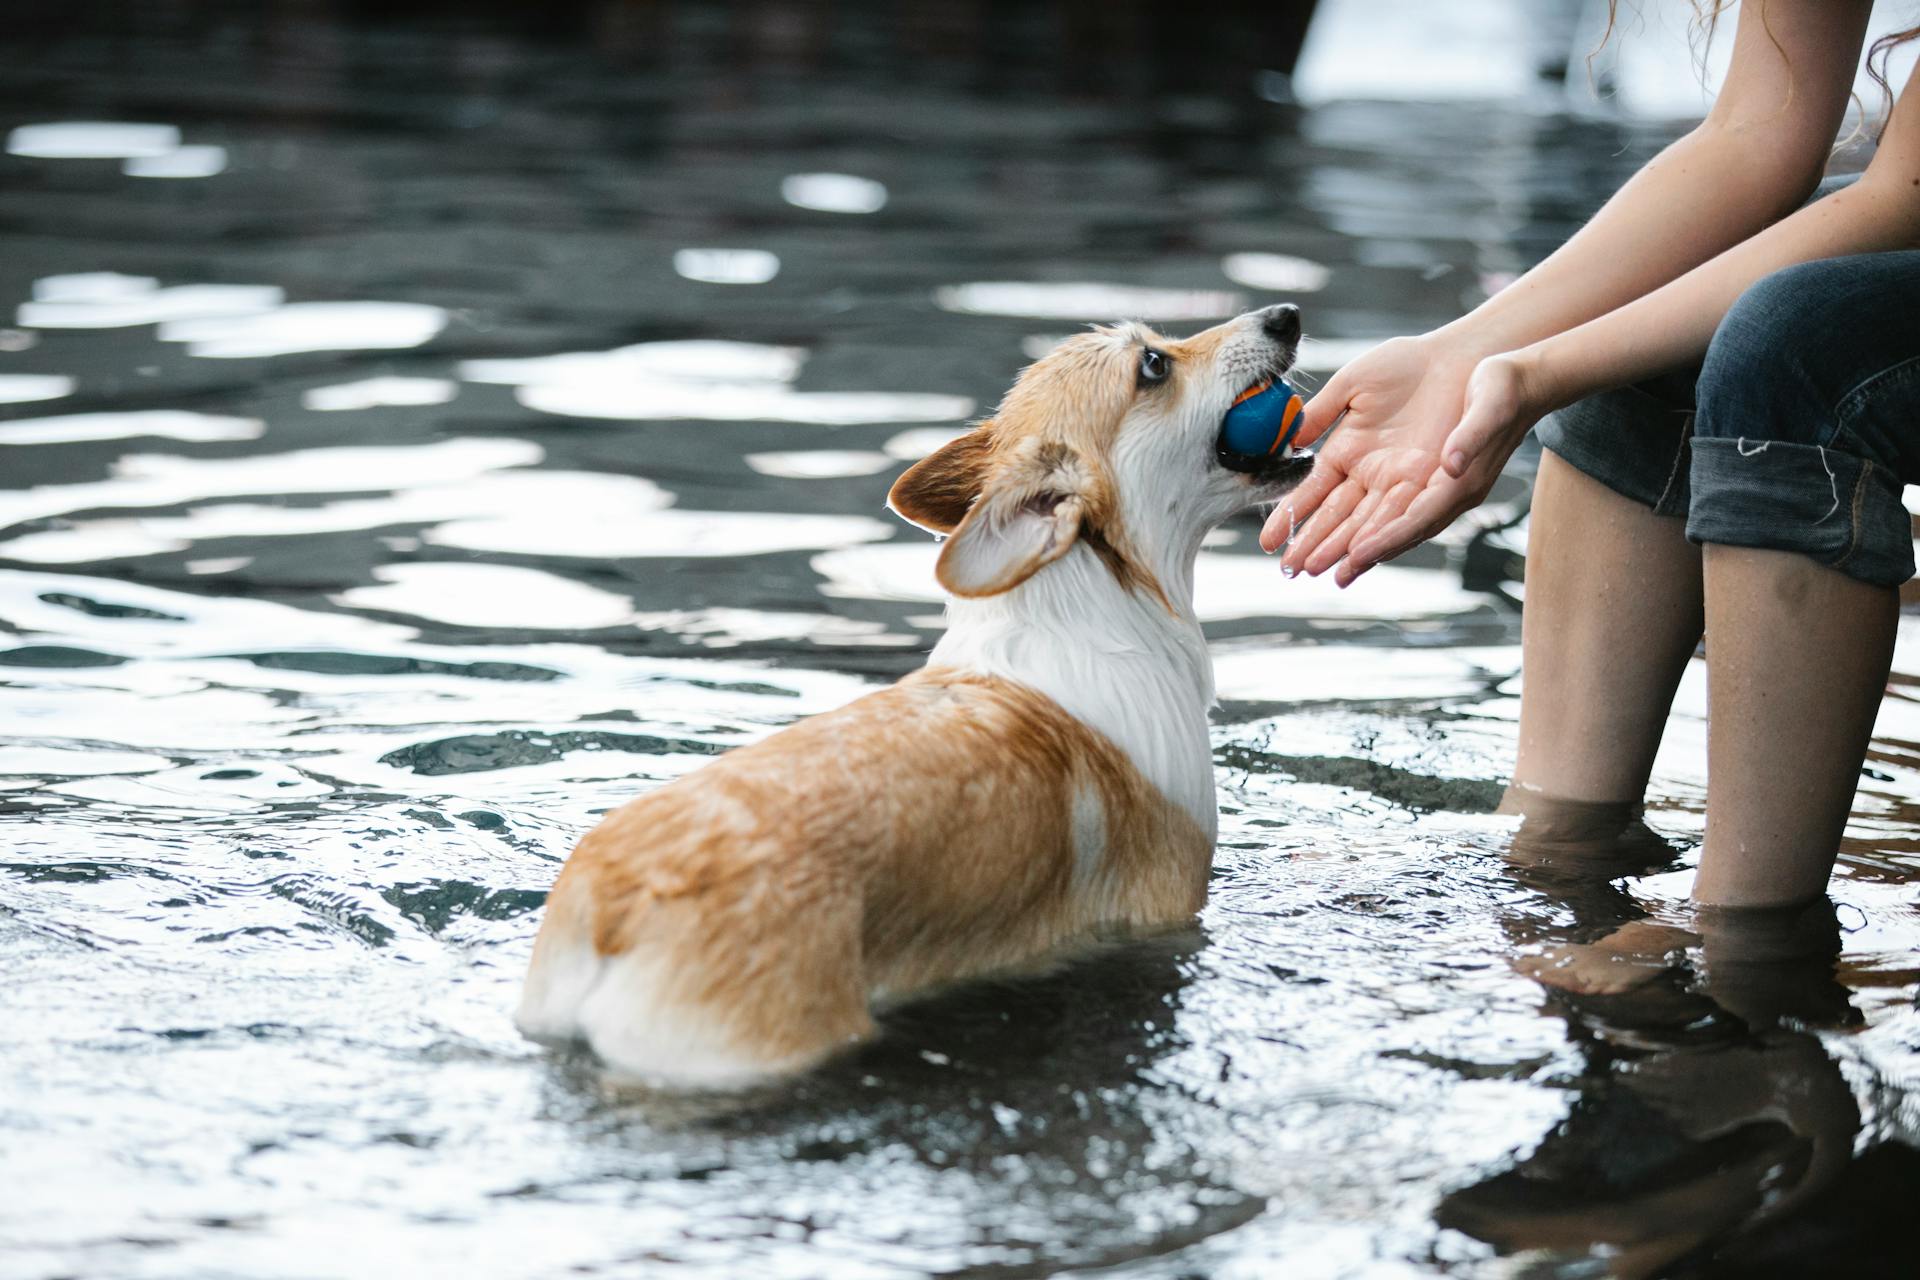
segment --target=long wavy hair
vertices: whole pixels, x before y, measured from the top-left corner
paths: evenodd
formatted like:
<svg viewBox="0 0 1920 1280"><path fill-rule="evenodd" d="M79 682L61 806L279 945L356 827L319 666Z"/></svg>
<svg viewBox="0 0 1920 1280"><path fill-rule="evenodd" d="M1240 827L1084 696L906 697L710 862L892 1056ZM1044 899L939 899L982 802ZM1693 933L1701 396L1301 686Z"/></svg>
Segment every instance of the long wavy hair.
<svg viewBox="0 0 1920 1280"><path fill-rule="evenodd" d="M1881 90L1883 117L1890 109L1895 96L1888 75L1888 61L1895 48L1920 36L1920 24L1880 36L1868 49L1865 63L1868 76ZM1711 43L1721 16L1739 0L1692 0L1694 11L1693 29L1697 39L1697 47L1703 54L1706 46ZM1618 15L1619 0L1608 0L1608 20L1606 29L1592 53L1597 54L1611 38ZM1757 4L1761 21L1776 48L1780 48L1766 17L1766 0L1748 0L1749 5ZM1862 103L1862 116L1866 112Z"/></svg>

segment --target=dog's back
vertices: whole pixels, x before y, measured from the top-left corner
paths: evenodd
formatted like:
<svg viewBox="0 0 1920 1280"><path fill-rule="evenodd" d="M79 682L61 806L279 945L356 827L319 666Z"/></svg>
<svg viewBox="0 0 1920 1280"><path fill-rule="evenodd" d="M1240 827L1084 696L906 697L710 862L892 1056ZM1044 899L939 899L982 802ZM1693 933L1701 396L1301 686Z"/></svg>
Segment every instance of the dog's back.
<svg viewBox="0 0 1920 1280"><path fill-rule="evenodd" d="M517 1022L534 1039L585 1040L622 1074L656 1083L730 1086L801 1069L871 1032L870 998L906 995L977 974L1015 969L1098 934L1161 927L1188 920L1203 902L1211 841L1108 741L1042 695L1011 681L931 667L839 710L806 720L615 811L584 839L564 867L549 904Z"/></svg>

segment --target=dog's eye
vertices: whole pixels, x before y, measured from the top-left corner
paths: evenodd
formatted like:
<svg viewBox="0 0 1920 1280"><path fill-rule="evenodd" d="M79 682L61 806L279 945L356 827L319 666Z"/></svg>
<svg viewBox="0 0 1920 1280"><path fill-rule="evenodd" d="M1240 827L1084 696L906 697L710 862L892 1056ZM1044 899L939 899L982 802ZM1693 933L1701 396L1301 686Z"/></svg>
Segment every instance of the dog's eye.
<svg viewBox="0 0 1920 1280"><path fill-rule="evenodd" d="M1139 375L1142 385L1157 385L1164 382L1171 372L1171 360L1162 352L1149 348L1142 353Z"/></svg>

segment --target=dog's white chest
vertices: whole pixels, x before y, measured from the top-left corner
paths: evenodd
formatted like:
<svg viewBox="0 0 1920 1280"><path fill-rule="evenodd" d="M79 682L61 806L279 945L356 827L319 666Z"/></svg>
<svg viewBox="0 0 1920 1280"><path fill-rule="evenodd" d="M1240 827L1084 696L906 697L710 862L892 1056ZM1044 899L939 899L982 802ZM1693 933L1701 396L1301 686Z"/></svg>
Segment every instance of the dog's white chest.
<svg viewBox="0 0 1920 1280"><path fill-rule="evenodd" d="M1217 813L1207 713L1213 699L1212 668L1197 623L1170 615L1158 604L1116 589L1102 567L1072 564L1082 553L1077 550L1048 574L1002 597L953 603L949 607L949 630L930 656L929 665L954 667L1021 683L1040 692L1116 746L1169 801L1187 813L1211 839L1217 832Z"/></svg>

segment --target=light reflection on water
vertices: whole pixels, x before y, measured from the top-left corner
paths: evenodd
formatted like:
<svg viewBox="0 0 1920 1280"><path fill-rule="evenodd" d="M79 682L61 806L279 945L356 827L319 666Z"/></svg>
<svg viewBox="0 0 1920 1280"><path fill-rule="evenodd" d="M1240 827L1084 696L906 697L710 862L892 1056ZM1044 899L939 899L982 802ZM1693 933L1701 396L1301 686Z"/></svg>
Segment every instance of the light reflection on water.
<svg viewBox="0 0 1920 1280"><path fill-rule="evenodd" d="M432 339L447 323L446 309L428 304L388 302L311 302L282 305L255 315L211 315L166 319L157 331L161 341L184 343L191 356L218 359L258 358L305 352L416 347Z"/></svg>
<svg viewBox="0 0 1920 1280"><path fill-rule="evenodd" d="M888 453L871 451L802 450L765 452L746 455L744 460L757 473L771 477L794 479L826 479L870 475L892 468L894 460Z"/></svg>
<svg viewBox="0 0 1920 1280"><path fill-rule="evenodd" d="M796 207L832 213L869 214L878 212L887 203L887 190L883 183L854 175L834 173L800 173L787 176L780 182L782 198Z"/></svg>
<svg viewBox="0 0 1920 1280"><path fill-rule="evenodd" d="M1306 259L1286 255L1248 252L1228 255L1222 262L1221 270L1229 279L1252 288L1291 294L1314 292L1325 289L1333 273L1325 266Z"/></svg>
<svg viewBox="0 0 1920 1280"><path fill-rule="evenodd" d="M942 309L964 314L1037 318L1076 319L1105 322L1124 317L1157 322L1175 322L1226 318L1247 308L1244 295L1228 291L1159 289L1100 283L1074 283L1052 284L1000 281L948 285L936 291L935 300Z"/></svg>
<svg viewBox="0 0 1920 1280"><path fill-rule="evenodd" d="M139 1275L467 1274L916 1275L1206 1277L1594 1274L1598 1254L1655 1269L1708 1236L1739 1234L1752 1275L1778 1240L1744 1223L1763 1184L1787 1200L1830 1179L1851 1204L1914 1188L1914 797L1920 794L1919 635L1909 623L1838 881L1840 962L1761 960L1703 936L1627 994L1567 993L1527 968L1631 923L1677 919L1704 797L1704 675L1688 672L1649 797L1652 827L1615 860L1497 813L1517 715L1516 531L1466 531L1340 591L1278 578L1241 519L1208 542L1196 578L1216 657L1222 836L1210 903L1198 927L1024 982L986 985L892 1014L882 1043L799 1084L734 1101L609 1095L590 1068L522 1043L507 1021L544 892L569 844L607 807L912 667L940 630L930 540L882 510L892 476L953 436L1061 331L1131 315L1176 329L1309 290L1303 368L1324 373L1383 336L1443 319L1580 220L1668 129L1473 104L1280 106L1245 95L1270 17L1220 19L1221 47L1090 48L1023 27L1051 9L998 10L977 59L913 43L889 65L859 30L788 16L854 51L819 68L775 30L743 41L700 6L673 6L680 62L648 64L631 7L601 9L593 38L508 39L483 11L457 43L439 29L313 18L339 42L140 35L144 112L193 124L147 138L151 163L226 162L216 183L134 182L33 141L1 159L0 298L24 326L1 334L0 562L0 956L0 1145L15 1176L0 1206L0 1272ZM23 62L59 70L0 125L79 118L124 66L63 9ZM237 111L231 86L266 85L307 115ZM64 147L116 159L137 139L66 131ZM1114 83L1030 62L1058 46ZM1555 154L1571 138L1602 159L1571 172ZM1518 516L1525 462L1495 496ZM1503 29L1478 3L1460 30Z"/></svg>
<svg viewBox="0 0 1920 1280"><path fill-rule="evenodd" d="M373 611L409 614L462 627L493 628L523 626L564 631L592 631L622 625L636 620L630 602L619 595L529 569L480 564L402 564L378 567L373 573L377 585L353 588L337 597L338 602Z"/></svg>
<svg viewBox="0 0 1920 1280"><path fill-rule="evenodd" d="M19 445L70 443L104 440L159 438L195 442L258 440L266 427L261 419L209 414L176 408L60 415L40 418L22 418L0 423L0 444Z"/></svg>
<svg viewBox="0 0 1920 1280"><path fill-rule="evenodd" d="M19 126L8 134L5 148L8 154L31 157L70 159L143 157L163 155L177 148L181 139L180 130L170 125L76 121Z"/></svg>
<svg viewBox="0 0 1920 1280"><path fill-rule="evenodd" d="M62 398L72 394L76 384L75 379L68 375L0 374L0 404L22 403Z"/></svg>
<svg viewBox="0 0 1920 1280"><path fill-rule="evenodd" d="M565 416L627 420L702 420L842 425L955 420L971 414L974 401L964 396L907 393L802 391L788 385L798 376L806 354L801 350L732 342L655 342L601 353L577 353L520 360L469 361L461 364L461 376L471 381L515 386L517 400L527 407Z"/></svg>
<svg viewBox="0 0 1920 1280"><path fill-rule="evenodd" d="M418 377L382 376L352 382L313 388L303 393L301 401L304 408L330 412L353 411L382 407L427 406L445 404L458 393L458 385L450 379Z"/></svg>
<svg viewBox="0 0 1920 1280"><path fill-rule="evenodd" d="M419 540L441 546L543 557L722 557L839 546L890 537L894 527L867 516L671 510L672 496L651 481L635 477L542 470L495 470L540 460L540 449L524 441L449 441L419 448L318 450L296 455L202 461L139 454L120 459L115 481L30 491L11 509L0 499L0 519L34 520L57 512L184 505L205 498L271 493L280 468L299 467L299 482L280 486L283 493L349 492L368 487L370 475L396 487L390 495L295 506L253 502L211 502L191 507L185 515L65 520L62 528L24 535L0 544L10 558L37 563L69 563L180 551L216 539L263 539L420 525ZM109 439L134 434L201 440L257 439L260 423L239 419L124 423L120 414L103 423L23 422L22 441ZM117 548L109 555L99 544L104 536ZM0 424L0 443L8 440L8 425Z"/></svg>
<svg viewBox="0 0 1920 1280"><path fill-rule="evenodd" d="M176 179L195 179L215 176L227 169L228 157L224 148L210 145L186 145L158 155L131 156L123 162L122 171L129 176L147 178Z"/></svg>
<svg viewBox="0 0 1920 1280"><path fill-rule="evenodd" d="M770 281L778 274L779 262L777 255L761 250L727 249L683 249L676 252L673 259L675 272L687 279L720 284L761 284Z"/></svg>
<svg viewBox="0 0 1920 1280"><path fill-rule="evenodd" d="M35 282L34 298L17 306L16 323L34 329L101 329L156 325L159 341L184 344L190 356L220 359L255 358L315 351L408 348L430 341L448 321L446 309L423 303L373 302L285 302L285 291L277 286L196 284L162 287L157 279L100 272L48 277Z"/></svg>
<svg viewBox="0 0 1920 1280"><path fill-rule="evenodd" d="M40 329L82 329L128 327L207 317L252 316L269 311L285 302L285 291L277 286L247 285L179 285L162 288L158 279L105 272L52 276L35 281L32 301L20 303L15 316L20 325Z"/></svg>

